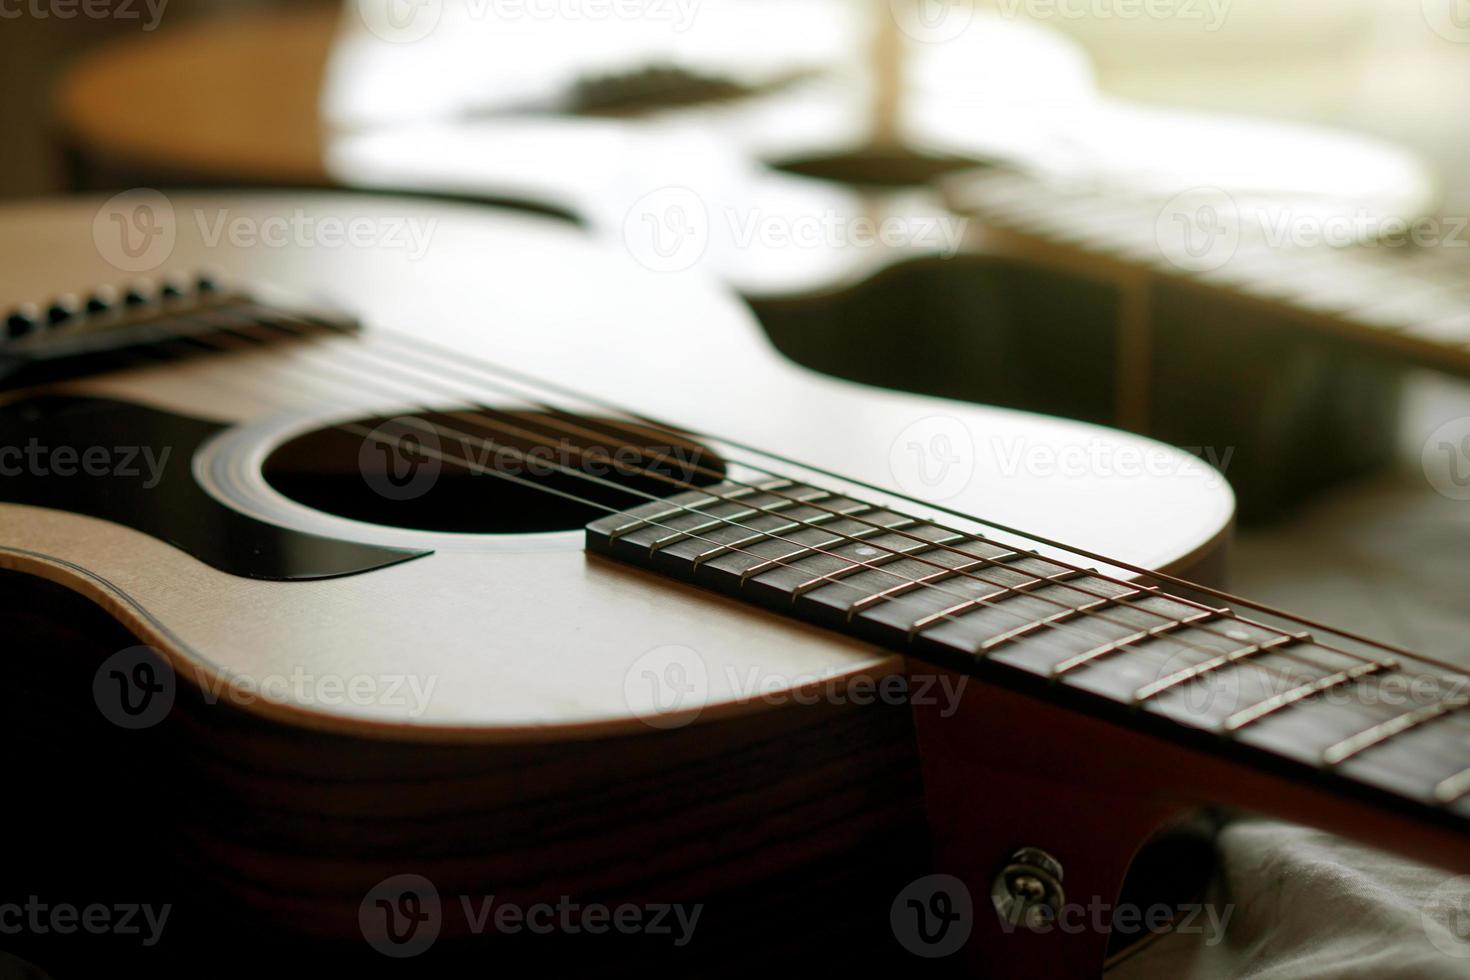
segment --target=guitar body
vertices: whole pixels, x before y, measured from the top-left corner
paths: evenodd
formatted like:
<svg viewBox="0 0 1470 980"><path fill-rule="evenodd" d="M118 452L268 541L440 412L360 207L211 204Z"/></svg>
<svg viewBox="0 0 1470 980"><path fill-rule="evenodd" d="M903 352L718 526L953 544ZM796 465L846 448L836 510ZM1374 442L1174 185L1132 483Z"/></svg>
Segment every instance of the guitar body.
<svg viewBox="0 0 1470 980"><path fill-rule="evenodd" d="M406 391L376 390L377 376L411 377L415 396L442 405L433 377L377 335L380 327L512 367L720 438L705 447L732 460L740 443L1082 545L1146 567L1217 578L1233 512L1230 490L1193 458L1131 436L1025 414L867 388L814 374L778 357L742 304L697 276L655 274L558 222L524 214L344 195L223 197L179 194L154 209L167 255L122 251L108 215L137 202L72 201L9 207L0 218L0 295L15 303L127 281L145 260L152 278L204 268L325 300L362 318L363 334L153 363L10 393L1 409L9 437L101 445L116 462L131 448L142 480L56 479L30 463L0 486L0 549L7 628L21 640L16 723L30 735L22 773L78 772L69 794L39 795L27 836L58 840L123 802L116 825L147 840L141 851L98 838L90 860L177 903L179 943L140 953L174 968L229 926L275 950L328 951L373 966L359 917L369 891L398 874L428 877L443 903L442 929L423 963L482 953L458 898L710 903L693 945L673 949L648 934L615 946L568 940L568 964L668 955L710 969L789 956L906 956L885 924L896 891L932 867L929 801L985 808L984 848L1046 830L1025 805L994 805L1010 765L978 738L957 749L991 771L986 783L943 783L945 744L989 709L980 686L913 705L871 693L906 664L868 645L586 553L579 512L522 514L493 479L475 482L474 506L427 532L329 512L286 496L261 470L282 448L345 421L404 415ZM1147 805L1104 827L1111 862L1088 887L1115 891L1136 846L1178 807ZM251 230L307 220L364 221L386 237L364 248L305 238L277 248L248 239ZM303 444L333 488L366 482L357 438ZM1160 464L1059 473L1055 462L1084 451ZM170 706L140 722L112 699L137 708L139 677L159 679ZM488 937L520 957L551 949L524 935ZM60 880L41 846L19 864L54 885ZM661 690L672 667L699 673L697 689ZM396 247L391 228L424 230L420 247ZM813 916L800 930L771 938L777 920ZM929 669L925 683L941 694L958 678ZM1106 934L1078 946L1095 970ZM1084 854L1091 833L1071 831L1065 846ZM1043 733L1057 710L1034 702Z"/></svg>

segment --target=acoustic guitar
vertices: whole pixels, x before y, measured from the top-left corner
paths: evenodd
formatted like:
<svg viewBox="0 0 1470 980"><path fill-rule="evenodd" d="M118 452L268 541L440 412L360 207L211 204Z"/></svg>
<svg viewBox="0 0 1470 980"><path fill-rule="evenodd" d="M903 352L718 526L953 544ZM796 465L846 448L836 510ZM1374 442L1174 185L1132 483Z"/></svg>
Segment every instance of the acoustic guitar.
<svg viewBox="0 0 1470 980"><path fill-rule="evenodd" d="M1148 110L1101 96L1082 52L1050 31L954 5L941 25L913 19L922 4L862 17L847 3L703 4L686 32L664 22L493 20L475 3L404 5L400 27L373 21L374 2L177 25L93 52L69 71L58 94L58 120L81 185L92 189L226 182L352 187L504 201L550 209L664 266L697 264L740 290L783 353L821 371L852 379L1121 426L1223 460L1247 520L1272 515L1319 489L1391 457L1403 358L1387 359L1363 332L1301 319L1289 297L1242 303L1228 290L1202 296L1154 273L1165 261L1159 211L1175 191L1214 181L1283 213L1421 215L1431 206L1431 180L1406 154L1366 139L1293 127ZM1154 261L1107 264L1059 240L1119 236ZM1219 164L1198 148L1273 146L1268 166L1242 152ZM1261 278L1289 280L1297 264L1262 255ZM1045 238L1016 236L1016 215L1033 215Z"/></svg>
<svg viewBox="0 0 1470 980"><path fill-rule="evenodd" d="M863 387L812 373L776 355L743 305L699 275L655 273L557 222L520 213L344 195L179 195L14 204L0 213L0 292L13 307L2 349L0 553L13 682L6 719L21 806L9 808L9 894L43 925L5 936L8 949L66 977L125 962L166 973L232 975L324 964L358 974L479 968L734 975L762 968L833 970L884 963L1001 977L1097 975L1110 948L1109 920L1076 911L1161 901L1153 887L1179 883L1181 844L1161 864L1154 846L1201 808L1230 805L1312 823L1450 867L1470 867L1464 677L1450 666L1301 621L1217 589L1233 510L1228 487L1194 457L1138 437L1073 422ZM149 911L152 930L45 929L66 905Z"/></svg>

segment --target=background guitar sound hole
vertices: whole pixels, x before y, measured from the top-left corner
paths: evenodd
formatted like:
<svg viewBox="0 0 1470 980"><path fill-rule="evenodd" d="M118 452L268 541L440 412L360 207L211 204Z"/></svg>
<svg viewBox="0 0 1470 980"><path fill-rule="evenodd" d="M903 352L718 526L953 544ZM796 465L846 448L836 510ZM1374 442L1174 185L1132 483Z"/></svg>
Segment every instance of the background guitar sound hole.
<svg viewBox="0 0 1470 980"><path fill-rule="evenodd" d="M711 449L672 435L614 420L526 411L467 411L463 414L435 413L360 420L344 428L319 429L281 445L268 457L262 469L265 480L285 497L329 514L380 525L426 531L468 533L529 533L578 529L608 512L587 500L621 510L647 503L648 495L663 497L720 481L726 465ZM494 474L510 474L530 486Z"/></svg>

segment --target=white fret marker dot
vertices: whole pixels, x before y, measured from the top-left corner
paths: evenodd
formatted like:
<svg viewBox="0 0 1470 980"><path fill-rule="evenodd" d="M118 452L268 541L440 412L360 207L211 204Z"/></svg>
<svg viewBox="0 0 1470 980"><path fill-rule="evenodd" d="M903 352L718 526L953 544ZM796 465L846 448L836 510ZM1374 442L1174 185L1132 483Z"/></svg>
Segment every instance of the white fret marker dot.
<svg viewBox="0 0 1470 980"><path fill-rule="evenodd" d="M879 553L877 549L866 546L855 548L855 553L860 556L865 557L873 556Z"/></svg>
<svg viewBox="0 0 1470 980"><path fill-rule="evenodd" d="M1240 629L1231 629L1226 632L1227 637L1236 641L1245 642L1250 640L1250 635L1247 631Z"/></svg>

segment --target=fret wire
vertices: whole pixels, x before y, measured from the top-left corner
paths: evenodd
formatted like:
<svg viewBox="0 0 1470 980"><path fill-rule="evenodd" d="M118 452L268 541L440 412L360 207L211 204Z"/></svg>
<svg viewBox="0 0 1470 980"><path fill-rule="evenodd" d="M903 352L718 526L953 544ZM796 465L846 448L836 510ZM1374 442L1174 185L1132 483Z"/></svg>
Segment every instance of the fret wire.
<svg viewBox="0 0 1470 980"><path fill-rule="evenodd" d="M847 567L815 577L797 585L792 594L792 602L815 589L867 570L879 571L906 582L911 581L908 577L881 567L913 556L909 553L892 551L880 563L874 561L851 563ZM850 560L830 552L823 552L846 562ZM958 540L958 536L949 540ZM858 586L850 586L856 590Z"/></svg>
<svg viewBox="0 0 1470 980"><path fill-rule="evenodd" d="M927 615L913 622L908 629L908 637L911 641L914 636L936 623L952 617L963 611L994 600L1000 597L1009 597L1015 595L1027 595L1032 588L1060 581L1064 578L1084 574L1070 570L1065 570L1054 575L1037 577L1013 586L997 586L997 591L973 598ZM1027 553L1013 551L1003 557L1008 559L1022 556Z"/></svg>
<svg viewBox="0 0 1470 980"><path fill-rule="evenodd" d="M1222 654L1210 660L1182 669L1137 690L1133 697L1135 703L1141 703L1170 689L1189 682L1247 657L1270 651L1294 642L1311 643L1311 633L1304 633L1288 637L1277 637Z"/></svg>
<svg viewBox="0 0 1470 980"><path fill-rule="evenodd" d="M732 546L740 546L759 543L764 539L779 539L784 535L803 526L803 522L789 522L785 525L773 529L769 532L757 532L737 540L730 545L725 545L699 553L692 559L693 565L697 568L709 560L730 552ZM808 519L806 526L820 526L842 519L842 515L829 513ZM877 509L871 505L859 504L854 508L842 513L846 515L858 514Z"/></svg>
<svg viewBox="0 0 1470 980"><path fill-rule="evenodd" d="M712 530L723 525L734 525L742 528L740 521L763 514L777 514L809 502L824 500L833 495L825 491L817 491L810 497L789 497L776 504L766 504L740 511L696 525L658 539L648 546L648 554L653 554L681 541L687 541L694 530ZM798 522L795 526L799 527L808 522ZM757 535L764 532L755 528Z"/></svg>
<svg viewBox="0 0 1470 980"><path fill-rule="evenodd" d="M753 576L769 571L776 567L789 567L788 563L827 553L821 549L839 544L843 541L843 537L833 537L813 546L803 546L772 559L766 559L742 572L741 581L742 586ZM876 525L863 531L853 532L849 537L856 541L862 541L882 535L888 529L881 525ZM912 526L919 522L905 518L893 526L893 529Z"/></svg>
<svg viewBox="0 0 1470 980"><path fill-rule="evenodd" d="M614 530L611 535L613 540L640 529L648 527L657 519L679 516L688 510L676 507L659 513L651 517L635 520ZM725 500L737 500L764 491L765 487L758 488L745 488L726 496ZM693 509L697 510L702 507L718 505L722 500L712 497L708 503L688 505ZM793 481L781 479L770 481L772 488L795 485Z"/></svg>
<svg viewBox="0 0 1470 980"><path fill-rule="evenodd" d="M1119 597L1099 596L1100 601L1091 603L1087 603L1077 607L1065 606L1060 612L1041 621L1037 622L1030 622L1027 626L1014 630L1002 639L1010 639L1022 635L1028 634L1044 626L1056 628L1057 622L1079 616L1089 616L1107 622L1114 622L1106 617L1095 614L1093 610L1106 605L1112 602L1133 597L1142 594L1144 590L1141 590L1135 587L1122 582L1118 580L1118 584L1130 589L1131 591ZM936 542L920 538L916 538L927 546L924 550L929 550L933 547L946 547L951 541L958 540L968 536L962 535L957 535L956 537ZM594 482L604 482L588 474L562 467L556 467L564 470L573 476L588 479ZM1079 572L1096 577L1103 580L1109 581L1113 581L1111 578L1093 570L1085 571L1081 569L1075 569ZM1162 619L1169 619L1164 614L1151 610L1143 609L1139 607L1134 607L1147 614L1155 615ZM1186 605L1199 605L1182 597L1176 597L1171 595L1169 599L1174 600ZM1098 595L1085 589L1075 586L1068 585L1067 587L1083 594ZM787 481L782 478L778 478L775 483L775 487L791 486L791 482ZM1069 567L1069 563L1053 559L1044 559L1061 567ZM710 494L698 488L694 488L688 484L683 484L684 486L689 487L697 493L703 493L707 496L716 497L717 495ZM964 573L971 577L976 578L989 584L998 584L979 576L974 575L970 573ZM947 566L940 566L932 562L928 562L920 556L914 555L913 557L922 562L935 565L940 568L947 568ZM957 553L984 561L983 556L974 556L967 552L959 551ZM1052 600L1046 597L1036 597L1059 606L1064 605L1056 600ZM628 489L616 484L609 484L622 492L630 492ZM1282 631L1275 627L1267 626L1263 624L1261 627L1279 633L1284 631ZM1026 618L1015 612L1006 608L1004 611L1020 618ZM680 510L694 510L694 507L687 505L680 505ZM660 498L655 498L650 494L640 494L652 500L662 499ZM728 499L734 494L725 494L719 499ZM910 556L899 552L895 557L910 557ZM886 572L886 574L890 574L903 579L904 577L891 572ZM490 445L494 445L493 441L479 440ZM1357 659L1362 659L1360 656L1352 654L1346 654ZM647 526L649 522L645 518L642 523L642 526ZM662 474L649 473L651 475L663 478ZM727 521L724 523L732 523L738 526L745 526L731 521ZM1156 587L1149 587L1148 591L1157 591ZM943 589L938 590L950 594L956 594ZM877 567L872 566L867 563L861 563L866 567ZM1203 649L1191 644L1185 644L1193 646L1197 649ZM513 451L514 447L504 447ZM490 471L486 471L498 475L504 475ZM456 432L459 430L449 430L448 431ZM540 485L536 485L536 488L540 489ZM1324 649L1331 649L1324 645ZM433 409L427 409L430 411L437 411ZM737 483L740 481L727 481ZM626 528L623 533L628 533ZM780 493L774 494L780 497ZM938 588L931 585L930 588ZM639 526L635 523L633 527ZM747 490L751 489L747 485ZM819 509L821 505L816 505ZM466 434L459 433L461 436ZM1314 666L1323 666L1319 664ZM761 467L753 467L759 469ZM939 525L933 525L939 527Z"/></svg>
<svg viewBox="0 0 1470 980"><path fill-rule="evenodd" d="M1075 615L1086 615L1093 609L1114 602L1119 602L1144 593L1141 589L1121 596L1101 599L1078 607L1067 608L1042 619L1006 632L982 643L977 653L981 655L987 654L996 647L1024 636L1043 626L1050 626Z"/></svg>
<svg viewBox="0 0 1470 980"><path fill-rule="evenodd" d="M1384 661L1370 661L1305 683L1240 710L1226 718L1220 726L1223 731L1233 732L1280 710L1304 699L1372 674L1398 669L1398 662L1390 658Z"/></svg>
<svg viewBox="0 0 1470 980"><path fill-rule="evenodd" d="M744 526L738 523L743 520L761 515L776 514L803 504L820 500L833 496L830 492L818 491L808 498L787 498L779 503L746 509L724 517L715 517L711 520L657 539L649 545L650 556L673 544L690 538L693 532L701 532L727 525ZM758 534L768 533L753 529ZM793 526L801 526L802 521Z"/></svg>
<svg viewBox="0 0 1470 980"><path fill-rule="evenodd" d="M950 570L933 572L893 586L880 592L868 595L858 600L847 609L846 616L849 621L857 614L866 610L869 606L901 597L917 589L928 587L933 583L961 574L969 569L982 566L984 562L977 560L965 565L956 567Z"/></svg>
<svg viewBox="0 0 1470 980"><path fill-rule="evenodd" d="M1348 737L1327 748L1323 753L1322 760L1324 765L1335 766L1401 733L1462 709L1470 705L1470 697L1463 696L1423 707L1398 715L1369 729Z"/></svg>
<svg viewBox="0 0 1470 980"><path fill-rule="evenodd" d="M1129 635L1080 653L1054 666L1051 671L1051 677L1056 678L1084 666L1101 657L1113 652L1133 645L1144 640L1154 638L1222 613L1218 610L1207 610L1181 620L1138 631Z"/></svg>

